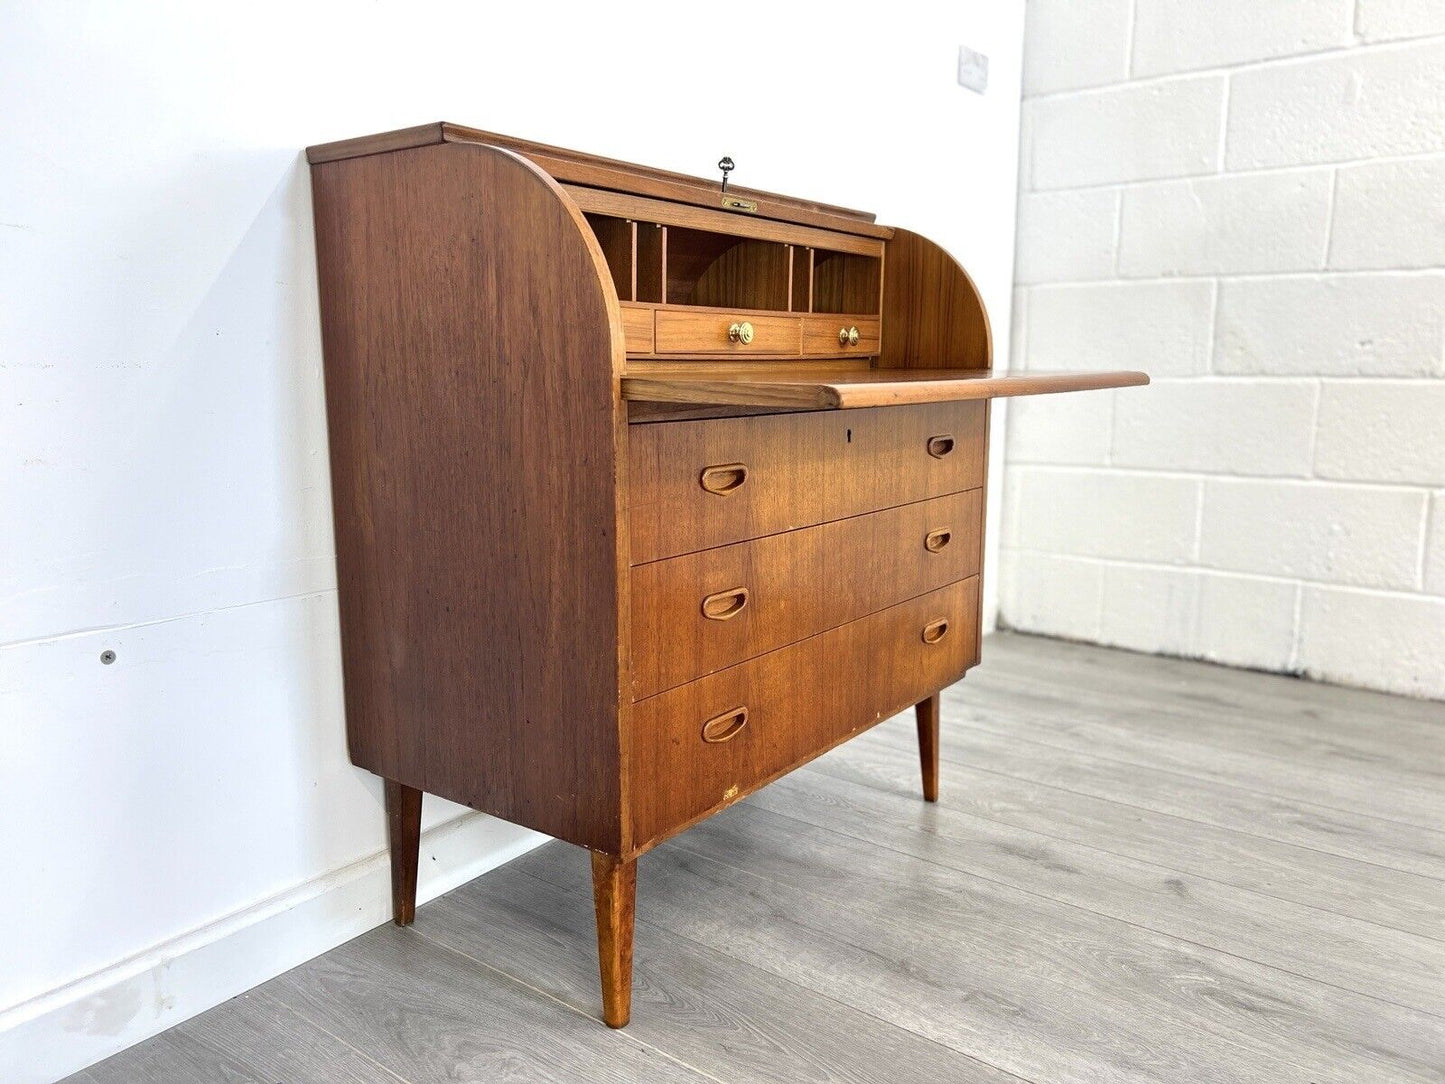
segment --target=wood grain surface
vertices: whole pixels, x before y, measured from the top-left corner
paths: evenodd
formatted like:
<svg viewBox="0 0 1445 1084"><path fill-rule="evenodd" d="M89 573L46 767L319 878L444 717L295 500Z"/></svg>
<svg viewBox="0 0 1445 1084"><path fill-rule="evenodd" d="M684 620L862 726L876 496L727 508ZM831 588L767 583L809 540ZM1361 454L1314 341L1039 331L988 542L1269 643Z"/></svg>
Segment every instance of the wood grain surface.
<svg viewBox="0 0 1445 1084"><path fill-rule="evenodd" d="M1148 385L1148 375L1135 371L1028 373L993 372L989 370L896 369L877 368L864 372L849 370L832 373L741 372L718 373L708 372L624 376L622 383L623 398L633 401L775 407L803 410L830 410L962 401ZM659 351L682 347L664 347L659 338Z"/></svg>
<svg viewBox="0 0 1445 1084"><path fill-rule="evenodd" d="M903 410L857 411L849 414L820 412L631 426L629 449L630 512L633 560L639 563L983 486L985 406L981 403L921 405ZM723 497L707 491L699 485L700 472L711 466L742 462L748 469L747 481ZM929 453L930 439L951 438L952 448L940 457Z"/></svg>
<svg viewBox="0 0 1445 1084"><path fill-rule="evenodd" d="M642 848L749 794L761 785L957 679L977 660L978 580L975 576L641 701L633 705L632 772L635 778L667 780L667 785L633 792L633 839ZM745 724L728 740L710 743L700 733L706 720L746 710ZM935 643L924 640L923 629L942 620L947 629Z"/></svg>
<svg viewBox="0 0 1445 1084"><path fill-rule="evenodd" d="M616 385L623 357L620 317L603 255L577 211L538 168L506 151L467 144L445 144L317 165L313 173L347 713L352 760L380 775L583 845L620 850L619 697L625 694L619 614L627 563L617 471L626 430Z"/></svg>
<svg viewBox="0 0 1445 1084"><path fill-rule="evenodd" d="M632 575L633 696L640 699L980 572L983 490L973 490L637 566ZM703 599L728 591L748 592L737 611L719 619L703 613Z"/></svg>
<svg viewBox="0 0 1445 1084"><path fill-rule="evenodd" d="M601 189L611 189L711 208L720 208L718 178L704 179L471 128L449 122L436 122L409 128L315 145L307 149L308 162L315 164L451 142L498 146L522 155L558 180ZM756 201L756 216L838 229L874 238L889 238L894 231L875 223L873 214L811 200L801 199L730 185L728 194Z"/></svg>

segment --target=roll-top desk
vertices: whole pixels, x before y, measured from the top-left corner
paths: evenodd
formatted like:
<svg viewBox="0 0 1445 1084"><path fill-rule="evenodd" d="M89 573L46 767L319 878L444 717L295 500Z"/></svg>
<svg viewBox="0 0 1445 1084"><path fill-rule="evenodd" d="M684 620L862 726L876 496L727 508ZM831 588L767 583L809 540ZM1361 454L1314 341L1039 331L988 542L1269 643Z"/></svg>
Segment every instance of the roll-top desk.
<svg viewBox="0 0 1445 1084"><path fill-rule="evenodd" d="M928 239L843 208L729 186L442 123L311 148L350 758L385 779L396 922L413 920L422 792L431 792L591 850L605 1022L619 1028L629 1019L635 863L651 847L896 712L916 704L924 798L936 799L940 691L977 664L990 398L1147 383L1143 373L992 374L990 328L980 296L962 267Z"/></svg>

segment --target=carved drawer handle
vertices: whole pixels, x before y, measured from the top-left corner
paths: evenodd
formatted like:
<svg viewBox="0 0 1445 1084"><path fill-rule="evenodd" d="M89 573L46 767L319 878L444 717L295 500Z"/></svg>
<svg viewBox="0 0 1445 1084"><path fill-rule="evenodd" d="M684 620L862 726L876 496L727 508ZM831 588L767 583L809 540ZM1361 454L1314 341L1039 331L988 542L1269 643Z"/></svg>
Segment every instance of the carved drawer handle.
<svg viewBox="0 0 1445 1084"><path fill-rule="evenodd" d="M951 540L951 529L944 528L931 531L925 536L925 547L929 552L938 553L946 547Z"/></svg>
<svg viewBox="0 0 1445 1084"><path fill-rule="evenodd" d="M949 434L931 436L927 443L927 451L930 456L941 459L953 451L955 444L953 436Z"/></svg>
<svg viewBox="0 0 1445 1084"><path fill-rule="evenodd" d="M712 620L723 621L734 617L742 611L748 602L749 590L744 587L738 587L733 589L708 595L702 601L701 609L704 617Z"/></svg>
<svg viewBox="0 0 1445 1084"><path fill-rule="evenodd" d="M748 467L742 463L708 466L700 474L700 484L705 490L716 495L728 495L742 486L748 477Z"/></svg>
<svg viewBox="0 0 1445 1084"><path fill-rule="evenodd" d="M949 630L949 621L945 618L938 618L923 626L922 635L923 642L930 645L939 643Z"/></svg>
<svg viewBox="0 0 1445 1084"><path fill-rule="evenodd" d="M702 739L709 743L722 743L735 737L747 723L749 713L747 707L741 706L718 715L704 722L701 732Z"/></svg>

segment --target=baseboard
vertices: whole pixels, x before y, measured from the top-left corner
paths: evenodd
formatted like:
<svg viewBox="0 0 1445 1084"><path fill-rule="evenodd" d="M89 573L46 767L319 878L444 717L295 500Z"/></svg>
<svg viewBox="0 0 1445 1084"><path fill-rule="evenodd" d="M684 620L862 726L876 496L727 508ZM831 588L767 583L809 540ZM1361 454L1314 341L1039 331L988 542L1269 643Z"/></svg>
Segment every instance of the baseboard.
<svg viewBox="0 0 1445 1084"><path fill-rule="evenodd" d="M387 855L383 852L318 878L0 1014L0 1079L10 1084L50 1084L225 1001L390 919L390 887ZM443 893L545 842L548 837L472 812L430 829L422 838L418 896L423 902Z"/></svg>

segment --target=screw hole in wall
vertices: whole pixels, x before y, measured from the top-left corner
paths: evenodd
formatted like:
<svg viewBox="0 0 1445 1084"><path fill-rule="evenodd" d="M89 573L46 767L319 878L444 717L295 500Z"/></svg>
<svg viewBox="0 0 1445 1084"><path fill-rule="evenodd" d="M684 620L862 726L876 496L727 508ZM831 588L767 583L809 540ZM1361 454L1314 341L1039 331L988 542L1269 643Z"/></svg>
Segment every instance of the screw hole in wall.
<svg viewBox="0 0 1445 1084"><path fill-rule="evenodd" d="M116 653L112 650L104 650L100 655L100 662L104 665L110 665L116 661Z"/></svg>

